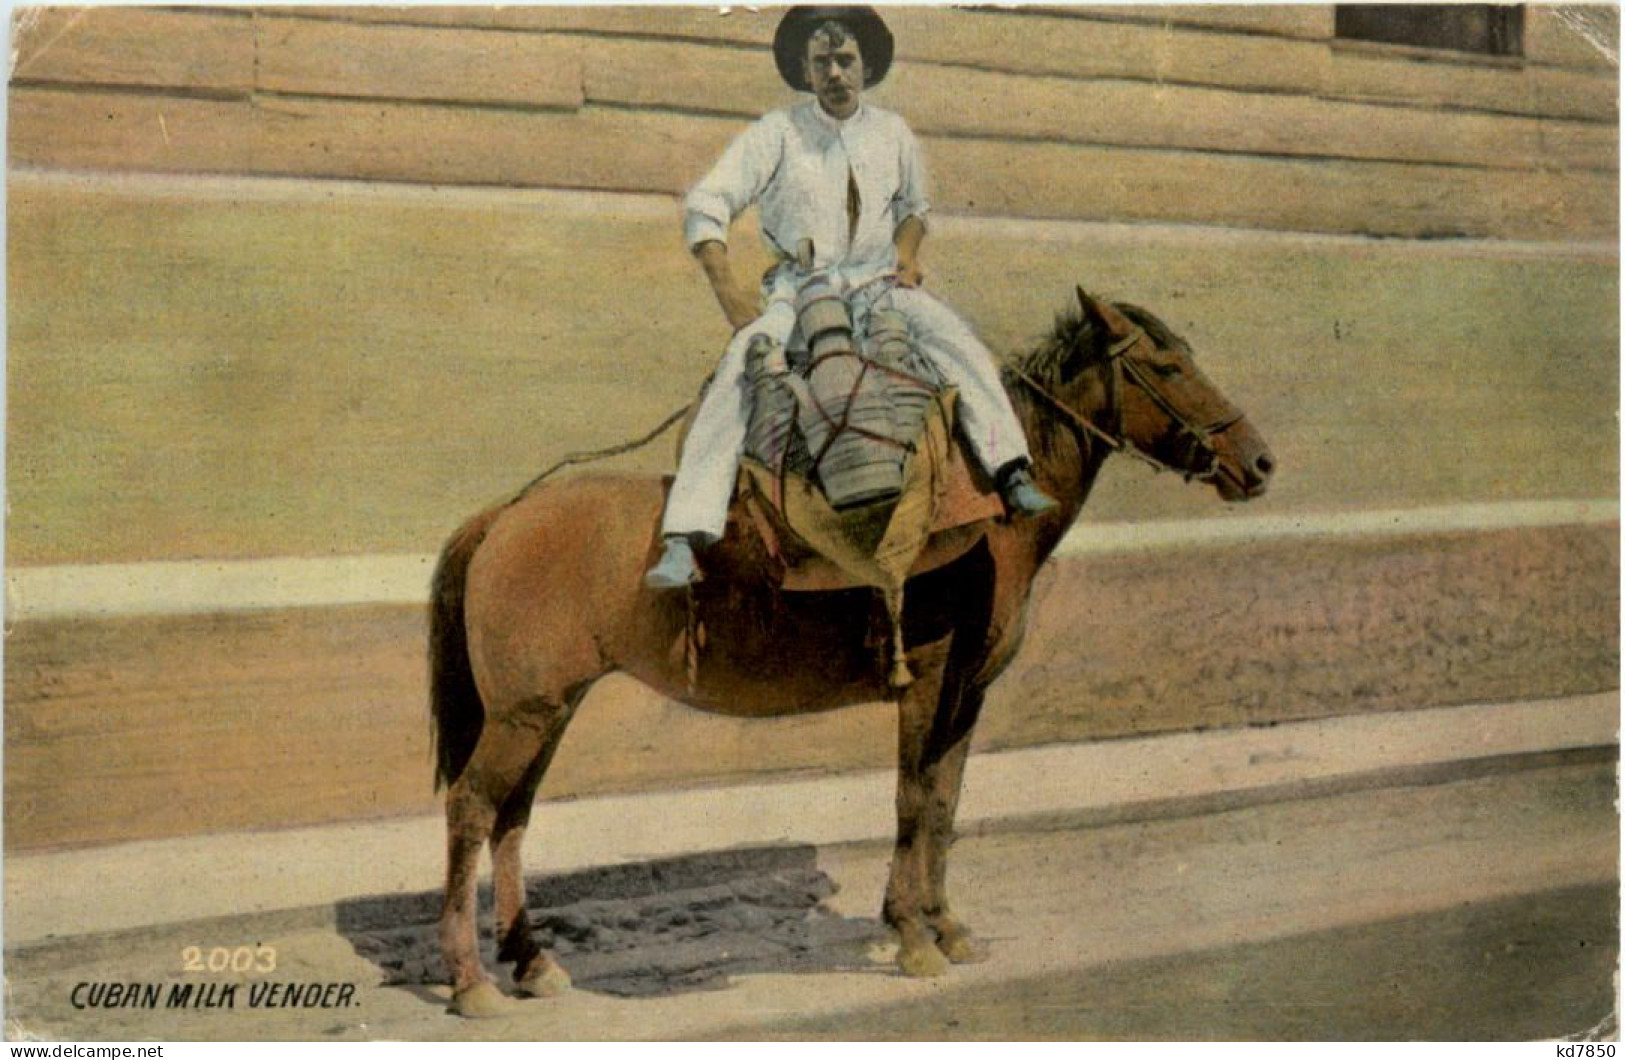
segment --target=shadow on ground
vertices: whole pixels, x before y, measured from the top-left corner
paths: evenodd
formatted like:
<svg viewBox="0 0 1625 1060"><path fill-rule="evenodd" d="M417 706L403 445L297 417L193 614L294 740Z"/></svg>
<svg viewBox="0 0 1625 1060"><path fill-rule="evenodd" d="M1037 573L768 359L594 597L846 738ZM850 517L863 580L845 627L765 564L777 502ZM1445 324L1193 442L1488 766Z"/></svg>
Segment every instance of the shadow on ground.
<svg viewBox="0 0 1625 1060"><path fill-rule="evenodd" d="M628 998L725 987L730 976L743 973L850 970L873 967L866 951L889 935L877 919L840 917L821 903L836 891L836 884L817 867L815 847L798 845L721 851L526 879L527 905L537 940L557 954L579 988ZM436 935L442 895L431 892L351 900L338 906L338 932L385 973L384 985L414 986L449 982ZM488 968L495 968L495 945L490 933L490 895L487 887L481 892L481 951Z"/></svg>

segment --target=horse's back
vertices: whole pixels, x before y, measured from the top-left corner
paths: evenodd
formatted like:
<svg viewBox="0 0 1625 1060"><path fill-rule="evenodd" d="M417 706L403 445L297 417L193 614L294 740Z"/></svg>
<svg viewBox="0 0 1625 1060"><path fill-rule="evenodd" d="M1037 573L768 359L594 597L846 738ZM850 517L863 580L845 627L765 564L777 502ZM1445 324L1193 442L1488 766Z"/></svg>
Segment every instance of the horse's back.
<svg viewBox="0 0 1625 1060"><path fill-rule="evenodd" d="M653 557L664 490L660 477L634 474L581 474L541 483L496 511L468 566L465 609L470 639L470 653L486 696L499 695L494 675L505 675L524 687L550 684L552 675L533 672L538 666L581 680L614 642L624 639L643 593L642 574Z"/></svg>
<svg viewBox="0 0 1625 1060"><path fill-rule="evenodd" d="M639 570L653 547L664 496L663 481L657 476L626 474L583 474L541 483L494 511L469 574L472 582L499 577L505 586L546 585L549 594L606 589L599 581L615 570Z"/></svg>

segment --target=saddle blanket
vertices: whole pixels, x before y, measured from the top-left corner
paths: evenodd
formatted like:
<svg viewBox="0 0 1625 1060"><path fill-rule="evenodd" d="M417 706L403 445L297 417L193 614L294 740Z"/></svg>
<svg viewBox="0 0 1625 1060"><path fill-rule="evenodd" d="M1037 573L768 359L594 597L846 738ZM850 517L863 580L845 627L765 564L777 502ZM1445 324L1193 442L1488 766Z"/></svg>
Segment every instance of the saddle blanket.
<svg viewBox="0 0 1625 1060"><path fill-rule="evenodd" d="M983 475L971 467L952 431L957 392L949 386L933 397L919 438L905 466L902 492L895 502L844 510L834 508L816 483L782 463L772 468L747 454L742 461L740 491L743 513L782 571L781 588L792 591L819 591L867 585L882 587L900 585L931 554L933 544L970 546L980 536L981 524L1003 514L1003 504ZM950 559L963 549L953 547L943 559Z"/></svg>

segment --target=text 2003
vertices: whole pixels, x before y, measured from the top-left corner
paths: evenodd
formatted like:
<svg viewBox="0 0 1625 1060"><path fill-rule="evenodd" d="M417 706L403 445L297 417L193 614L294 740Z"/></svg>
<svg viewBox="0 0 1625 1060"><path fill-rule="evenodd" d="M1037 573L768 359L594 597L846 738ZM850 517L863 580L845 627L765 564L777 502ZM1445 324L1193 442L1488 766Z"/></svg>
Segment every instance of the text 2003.
<svg viewBox="0 0 1625 1060"><path fill-rule="evenodd" d="M184 971L202 973L247 972L274 972L277 965L277 950L273 947L257 945L232 947L209 947L189 946L182 949L181 954Z"/></svg>

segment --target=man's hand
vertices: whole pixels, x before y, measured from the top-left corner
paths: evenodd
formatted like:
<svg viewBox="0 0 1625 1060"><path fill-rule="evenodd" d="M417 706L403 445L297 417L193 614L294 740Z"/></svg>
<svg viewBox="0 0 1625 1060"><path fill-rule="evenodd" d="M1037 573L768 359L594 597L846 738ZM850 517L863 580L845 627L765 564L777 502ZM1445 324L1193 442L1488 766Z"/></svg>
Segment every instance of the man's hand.
<svg viewBox="0 0 1625 1060"><path fill-rule="evenodd" d="M731 327L736 331L751 323L760 315L758 297L753 293L747 293L734 284L714 288L719 303Z"/></svg>
<svg viewBox="0 0 1625 1060"><path fill-rule="evenodd" d="M759 299L755 293L744 289L735 280L729 261L725 244L715 241L707 241L695 248L694 252L704 269L720 306L733 329L737 331L755 320L760 314Z"/></svg>
<svg viewBox="0 0 1625 1060"><path fill-rule="evenodd" d="M918 216L911 216L903 221L894 233L894 243L897 255L896 283L901 287L914 289L924 283L924 271L919 262L919 250L925 234L924 224Z"/></svg>

